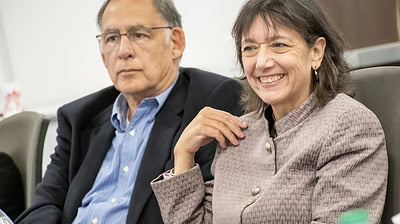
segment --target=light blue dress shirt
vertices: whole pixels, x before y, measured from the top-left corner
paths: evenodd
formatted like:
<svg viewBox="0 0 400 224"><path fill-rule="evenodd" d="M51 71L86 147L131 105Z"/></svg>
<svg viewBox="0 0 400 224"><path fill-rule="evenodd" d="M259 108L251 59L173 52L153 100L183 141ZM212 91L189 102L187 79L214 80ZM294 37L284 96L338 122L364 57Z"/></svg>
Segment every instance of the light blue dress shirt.
<svg viewBox="0 0 400 224"><path fill-rule="evenodd" d="M131 197L138 171L156 115L163 105L177 80L163 93L153 98L146 98L139 104L134 115L130 121L127 120L128 104L124 96L121 93L117 98L114 104L111 119L112 124L116 129L112 144L106 155L92 188L85 196L82 201L82 204L73 223L86 223L100 224L109 223L126 223L126 220Z"/></svg>

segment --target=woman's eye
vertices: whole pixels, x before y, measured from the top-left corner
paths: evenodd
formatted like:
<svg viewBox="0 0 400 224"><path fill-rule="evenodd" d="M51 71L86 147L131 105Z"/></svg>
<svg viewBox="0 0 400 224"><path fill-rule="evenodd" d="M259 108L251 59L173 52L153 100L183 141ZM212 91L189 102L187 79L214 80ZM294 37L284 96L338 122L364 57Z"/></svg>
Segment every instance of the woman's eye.
<svg viewBox="0 0 400 224"><path fill-rule="evenodd" d="M277 42L279 43L275 43L271 46L275 47L279 47L278 48L282 47L286 47L289 46L283 43L281 43Z"/></svg>
<svg viewBox="0 0 400 224"><path fill-rule="evenodd" d="M243 51L242 49L243 52L250 51L254 50L256 48L253 46L247 46L243 47Z"/></svg>

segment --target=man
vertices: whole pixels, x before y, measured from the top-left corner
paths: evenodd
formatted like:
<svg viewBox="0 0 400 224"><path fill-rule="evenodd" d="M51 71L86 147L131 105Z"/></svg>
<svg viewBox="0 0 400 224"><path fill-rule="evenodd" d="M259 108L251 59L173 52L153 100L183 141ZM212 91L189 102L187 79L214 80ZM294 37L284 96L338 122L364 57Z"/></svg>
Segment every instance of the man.
<svg viewBox="0 0 400 224"><path fill-rule="evenodd" d="M10 219L15 220L20 213L25 209L24 194L22 180L21 176L17 167L12 158L7 154L3 152L0 152L0 209L8 215Z"/></svg>
<svg viewBox="0 0 400 224"><path fill-rule="evenodd" d="M180 17L171 0L113 0L105 2L98 15L98 23L102 34L98 35L102 58L114 85L98 92L61 107L58 112L58 145L41 184L37 188L33 205L18 218L17 223L162 223L159 208L149 183L161 173L173 167L173 148L183 130L204 106L208 106L224 110L239 116L241 109L237 104L240 95L238 82L228 78L195 69L179 68L179 62L185 47L184 33L181 27ZM215 142L203 147L196 156L196 162L201 166L205 180L212 178L209 170L216 146Z"/></svg>

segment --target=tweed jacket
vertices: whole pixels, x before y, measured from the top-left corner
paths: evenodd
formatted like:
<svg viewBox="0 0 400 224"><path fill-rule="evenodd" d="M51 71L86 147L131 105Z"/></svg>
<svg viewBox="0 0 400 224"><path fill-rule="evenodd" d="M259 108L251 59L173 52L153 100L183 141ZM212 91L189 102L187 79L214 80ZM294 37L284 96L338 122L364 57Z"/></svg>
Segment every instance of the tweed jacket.
<svg viewBox="0 0 400 224"><path fill-rule="evenodd" d="M337 223L339 215L344 211L360 208L368 209L369 215L369 223L379 223L383 209L386 191L388 168L388 161L383 130L376 116L362 104L344 94L340 94L323 107L318 107L316 96L312 94L301 106L274 123L276 137L271 137L270 130L272 119L257 118L250 114L245 115L240 118L249 125L245 133L246 137L240 141L240 146L229 146L225 150L218 148L211 170L215 180L204 183L197 165L188 172L165 179L160 178L153 181L152 186L160 206L162 215L165 223L249 223ZM272 110L267 108L265 117L272 118Z"/></svg>

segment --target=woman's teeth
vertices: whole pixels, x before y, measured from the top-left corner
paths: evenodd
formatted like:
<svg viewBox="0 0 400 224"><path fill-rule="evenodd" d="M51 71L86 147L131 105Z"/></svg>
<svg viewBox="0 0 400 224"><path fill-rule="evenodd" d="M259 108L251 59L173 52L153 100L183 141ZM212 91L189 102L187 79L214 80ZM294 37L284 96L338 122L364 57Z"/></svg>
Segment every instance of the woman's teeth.
<svg viewBox="0 0 400 224"><path fill-rule="evenodd" d="M263 83L269 83L277 81L283 78L284 75L283 74L280 74L276 75L264 77L261 77L259 78L262 84Z"/></svg>

